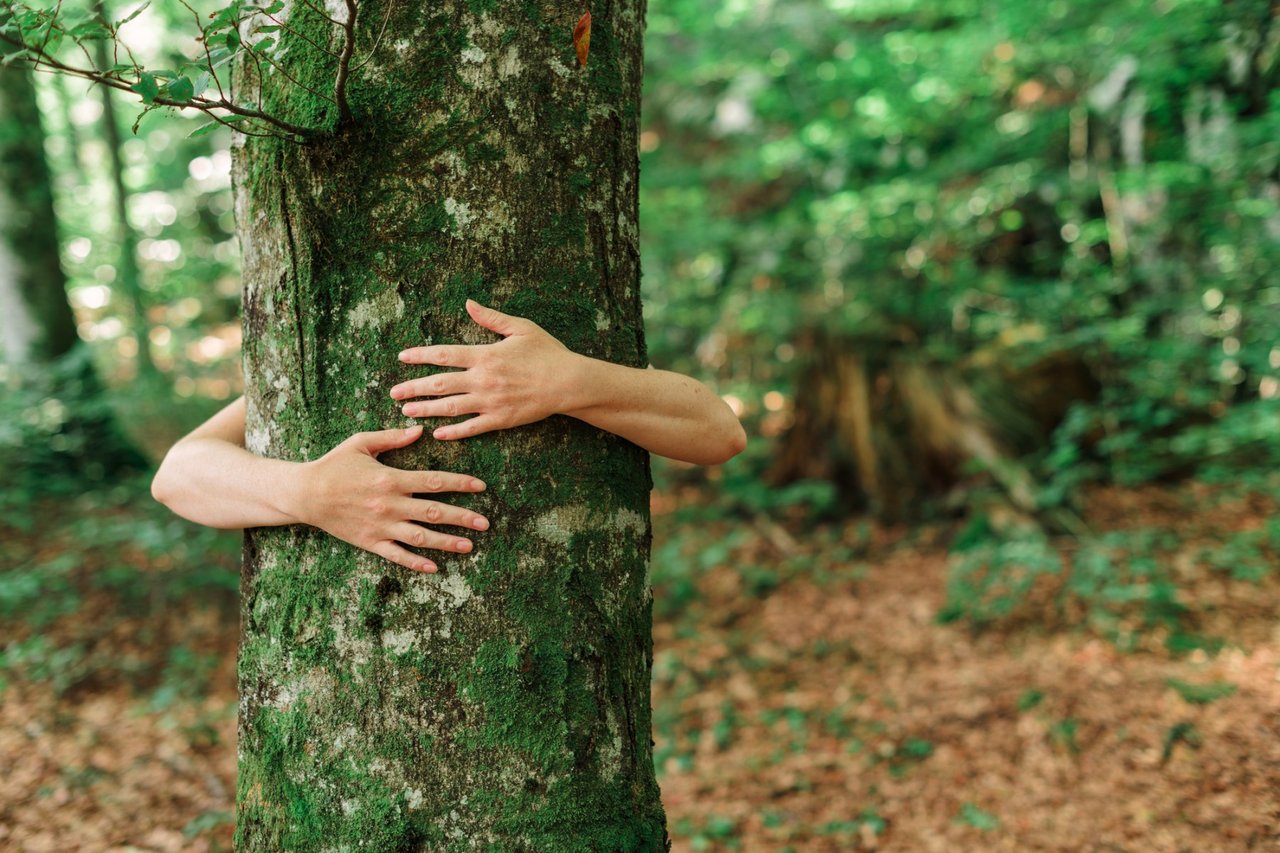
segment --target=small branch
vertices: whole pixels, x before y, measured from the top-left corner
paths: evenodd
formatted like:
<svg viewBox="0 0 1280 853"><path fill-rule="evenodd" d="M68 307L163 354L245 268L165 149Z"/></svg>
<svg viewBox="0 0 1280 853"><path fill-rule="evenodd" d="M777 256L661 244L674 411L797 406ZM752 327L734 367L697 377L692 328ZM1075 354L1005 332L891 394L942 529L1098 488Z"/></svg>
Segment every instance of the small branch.
<svg viewBox="0 0 1280 853"><path fill-rule="evenodd" d="M356 0L345 0L348 13L348 18L344 25L345 37L340 58L337 79L335 83L335 98L339 111L339 118L340 124L349 124L352 120L352 116L346 95L346 86L350 69L350 60L354 50L355 42L355 32L358 8Z"/></svg>
<svg viewBox="0 0 1280 853"><path fill-rule="evenodd" d="M329 16L324 10L308 0L301 0L302 4L333 25L339 27L344 27L343 23Z"/></svg>
<svg viewBox="0 0 1280 853"><path fill-rule="evenodd" d="M155 97L150 104L178 108L192 108L212 115L211 110L224 110L232 114L258 120L304 139L313 134L313 130L284 121L257 109L239 106L226 99L214 100L203 97L194 97L185 103L164 97ZM24 60L30 63L37 70L54 70L83 78L99 84L124 91L135 93L131 84L124 80L99 71L71 66L46 54L39 57L25 56ZM0 34L0 40L31 52L32 47L7 35Z"/></svg>
<svg viewBox="0 0 1280 853"><path fill-rule="evenodd" d="M373 59L384 35L391 15L395 5L394 0L390 0L384 21L378 35L369 51L368 56L362 61L352 68L352 71L357 71Z"/></svg>
<svg viewBox="0 0 1280 853"><path fill-rule="evenodd" d="M327 48L320 45L301 32L289 26L286 22L271 15L263 11L262 14L273 22L282 29L290 33L306 42L318 50L328 55L336 58L340 58L338 54Z"/></svg>
<svg viewBox="0 0 1280 853"><path fill-rule="evenodd" d="M216 72L212 59L206 32L201 22L199 14L186 0L180 0L183 6L187 8L193 15L200 34L199 41L203 47L209 72L222 100L227 100Z"/></svg>
<svg viewBox="0 0 1280 853"><path fill-rule="evenodd" d="M36 68L38 69L39 62L38 61L39 56L43 55L49 40L51 38L57 16L60 12L62 0L58 1L48 21L48 28L37 54Z"/></svg>
<svg viewBox="0 0 1280 853"><path fill-rule="evenodd" d="M286 70L283 64L272 58L268 53L264 52L260 57L263 59L295 85L314 96L325 100L331 103L336 103L332 98L309 87L302 83Z"/></svg>

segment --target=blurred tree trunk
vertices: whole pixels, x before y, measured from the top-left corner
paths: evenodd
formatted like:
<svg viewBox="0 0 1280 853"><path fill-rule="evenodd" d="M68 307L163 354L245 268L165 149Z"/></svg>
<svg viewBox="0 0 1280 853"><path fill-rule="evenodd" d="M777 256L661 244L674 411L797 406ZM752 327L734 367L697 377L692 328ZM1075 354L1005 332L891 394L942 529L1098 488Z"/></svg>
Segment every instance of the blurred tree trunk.
<svg viewBox="0 0 1280 853"><path fill-rule="evenodd" d="M24 66L0 68L0 318L6 363L20 371L32 365L48 363L68 353L78 341L73 314L67 299L64 274L61 270L50 174L45 159L43 130L31 78Z"/></svg>
<svg viewBox="0 0 1280 853"><path fill-rule="evenodd" d="M494 523L469 556L438 555L440 574L416 575L307 527L260 529L247 533L242 588L237 848L241 850L664 850L668 844L651 754L650 673L652 664L648 455L636 446L572 419L553 419L456 443L422 441L384 459L405 468L468 471L490 484L482 496L444 496L483 511ZM644 0L597 4L588 66L577 66L570 35L583 8L559 3L359 4L358 45L368 52L387 14L386 35L349 89L353 119L305 144L238 136L233 148L237 222L243 253L247 445L260 455L313 460L353 432L404 424L387 393L392 384L423 372L398 363L400 348L428 343L493 341L463 311L467 296L535 321L579 352L635 366L647 364L638 289L637 146ZM322 95L310 96L270 69L237 68L241 98L260 90L267 110L301 121L334 121L334 62L281 31L289 73ZM289 24L323 45L334 33L311 8L293 4Z"/></svg>
<svg viewBox="0 0 1280 853"><path fill-rule="evenodd" d="M32 455L44 464L64 465L90 479L145 466L145 460L118 428L86 349L79 340L60 262L51 175L45 157L43 127L30 74L24 66L0 67L0 329L5 361L17 376L10 383L44 398L65 399L64 412L48 445Z"/></svg>
<svg viewBox="0 0 1280 853"><path fill-rule="evenodd" d="M67 77L62 74L52 74L50 78L56 92L61 109L62 131L65 135L67 144L66 165L62 168L73 177L75 186L80 187L87 185L87 177L82 157L82 142L80 130L73 119L73 111L75 100L69 90ZM53 168L55 173L60 172L59 168Z"/></svg>
<svg viewBox="0 0 1280 853"><path fill-rule="evenodd" d="M121 136L114 104L113 90L106 86L98 86L103 108L102 118L103 140L107 150L117 224L119 252L115 288L128 298L134 319L133 330L137 343L138 372L141 376L153 378L158 374L151 349L150 328L137 259L138 237L128 218L128 191L125 184ZM101 68L111 68L112 60L106 39L94 41L96 65ZM98 3L98 12L104 19L110 20L105 4Z"/></svg>
<svg viewBox="0 0 1280 853"><path fill-rule="evenodd" d="M889 520L917 520L927 500L942 495L970 475L975 465L993 478L1016 511L1033 516L1038 510L1033 480L1017 459L1045 443L1073 403L1096 399L1100 387L1080 354L1072 351L1028 352L1014 344L993 344L954 364L924 359L899 342L848 337L812 328L797 345L805 360L797 387L794 423L781 439L767 479L779 485L807 478L835 482L846 495L858 495L872 513Z"/></svg>

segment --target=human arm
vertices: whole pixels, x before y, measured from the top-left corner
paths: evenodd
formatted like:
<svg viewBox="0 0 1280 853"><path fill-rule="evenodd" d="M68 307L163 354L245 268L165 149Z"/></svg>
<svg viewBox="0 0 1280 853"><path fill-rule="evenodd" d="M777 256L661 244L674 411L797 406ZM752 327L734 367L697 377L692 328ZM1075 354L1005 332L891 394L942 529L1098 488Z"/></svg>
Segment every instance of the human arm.
<svg viewBox="0 0 1280 853"><path fill-rule="evenodd" d="M421 436L421 427L356 433L315 461L299 463L261 457L244 448L245 400L241 396L176 443L166 455L152 481L152 496L182 517L208 526L233 529L302 523L315 526L347 542L417 571L435 571L435 563L410 551L402 544L466 554L471 548L471 541L424 527L419 522L487 529L488 521L472 511L412 496L419 493L478 492L485 484L470 476L436 471L406 471L381 464L377 454L410 444Z"/></svg>
<svg viewBox="0 0 1280 853"><path fill-rule="evenodd" d="M727 461L746 447L746 435L732 410L700 381L669 371L628 367L574 353L532 321L502 313L467 300L467 311L476 323L503 336L498 343L472 346L440 345L408 349L399 356L403 362L464 368L402 383L391 388L391 396L403 403L403 414L413 417L450 417L474 413L471 419L436 428L433 437L449 441L528 423L556 414L569 415L621 436L654 453L687 462L711 465Z"/></svg>

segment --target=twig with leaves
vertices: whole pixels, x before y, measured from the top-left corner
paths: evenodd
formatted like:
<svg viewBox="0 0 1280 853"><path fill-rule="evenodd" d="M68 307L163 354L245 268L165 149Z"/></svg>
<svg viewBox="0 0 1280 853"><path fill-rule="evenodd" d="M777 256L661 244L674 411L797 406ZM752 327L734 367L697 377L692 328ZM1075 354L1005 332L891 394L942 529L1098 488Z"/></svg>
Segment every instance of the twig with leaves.
<svg viewBox="0 0 1280 853"><path fill-rule="evenodd" d="M115 22L103 14L64 9L60 0L51 8L38 8L16 0L0 0L0 52L7 46L12 49L0 56L0 64L27 63L34 69L80 77L105 86L138 94L145 106L133 129L147 112L160 107L200 110L212 119L191 134L200 135L222 124L250 136L281 137L300 143L320 132L322 128L302 126L265 110L260 100L253 104L240 103L220 77L219 69L238 57L252 63L257 75L262 75L264 63L299 88L337 107L339 124L354 121L347 96L351 72L365 63L352 66L359 6L357 0L346 0L347 19L340 22L306 0L301 4L334 27L340 41L337 51L300 31L284 18L285 0L269 0L267 5L237 0L210 14L207 26L187 0L180 0L195 18L202 55L181 64L176 70L149 69L142 66L119 36L120 29L146 10L150 0ZM297 78L274 53L277 32L285 32L338 62L332 95L318 91ZM113 64L108 68L99 67L85 47L85 42L111 40ZM61 50L68 43L75 44L88 62L82 66L64 57ZM119 48L123 47L128 61L121 62Z"/></svg>

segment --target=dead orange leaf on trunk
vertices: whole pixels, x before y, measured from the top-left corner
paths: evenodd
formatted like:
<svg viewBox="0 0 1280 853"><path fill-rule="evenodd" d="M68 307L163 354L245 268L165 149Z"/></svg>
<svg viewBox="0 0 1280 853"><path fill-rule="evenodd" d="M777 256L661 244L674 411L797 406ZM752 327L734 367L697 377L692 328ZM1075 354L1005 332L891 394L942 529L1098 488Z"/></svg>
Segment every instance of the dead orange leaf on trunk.
<svg viewBox="0 0 1280 853"><path fill-rule="evenodd" d="M573 41L580 66L585 67L588 57L591 29L591 15L588 10L578 21L573 32Z"/></svg>

